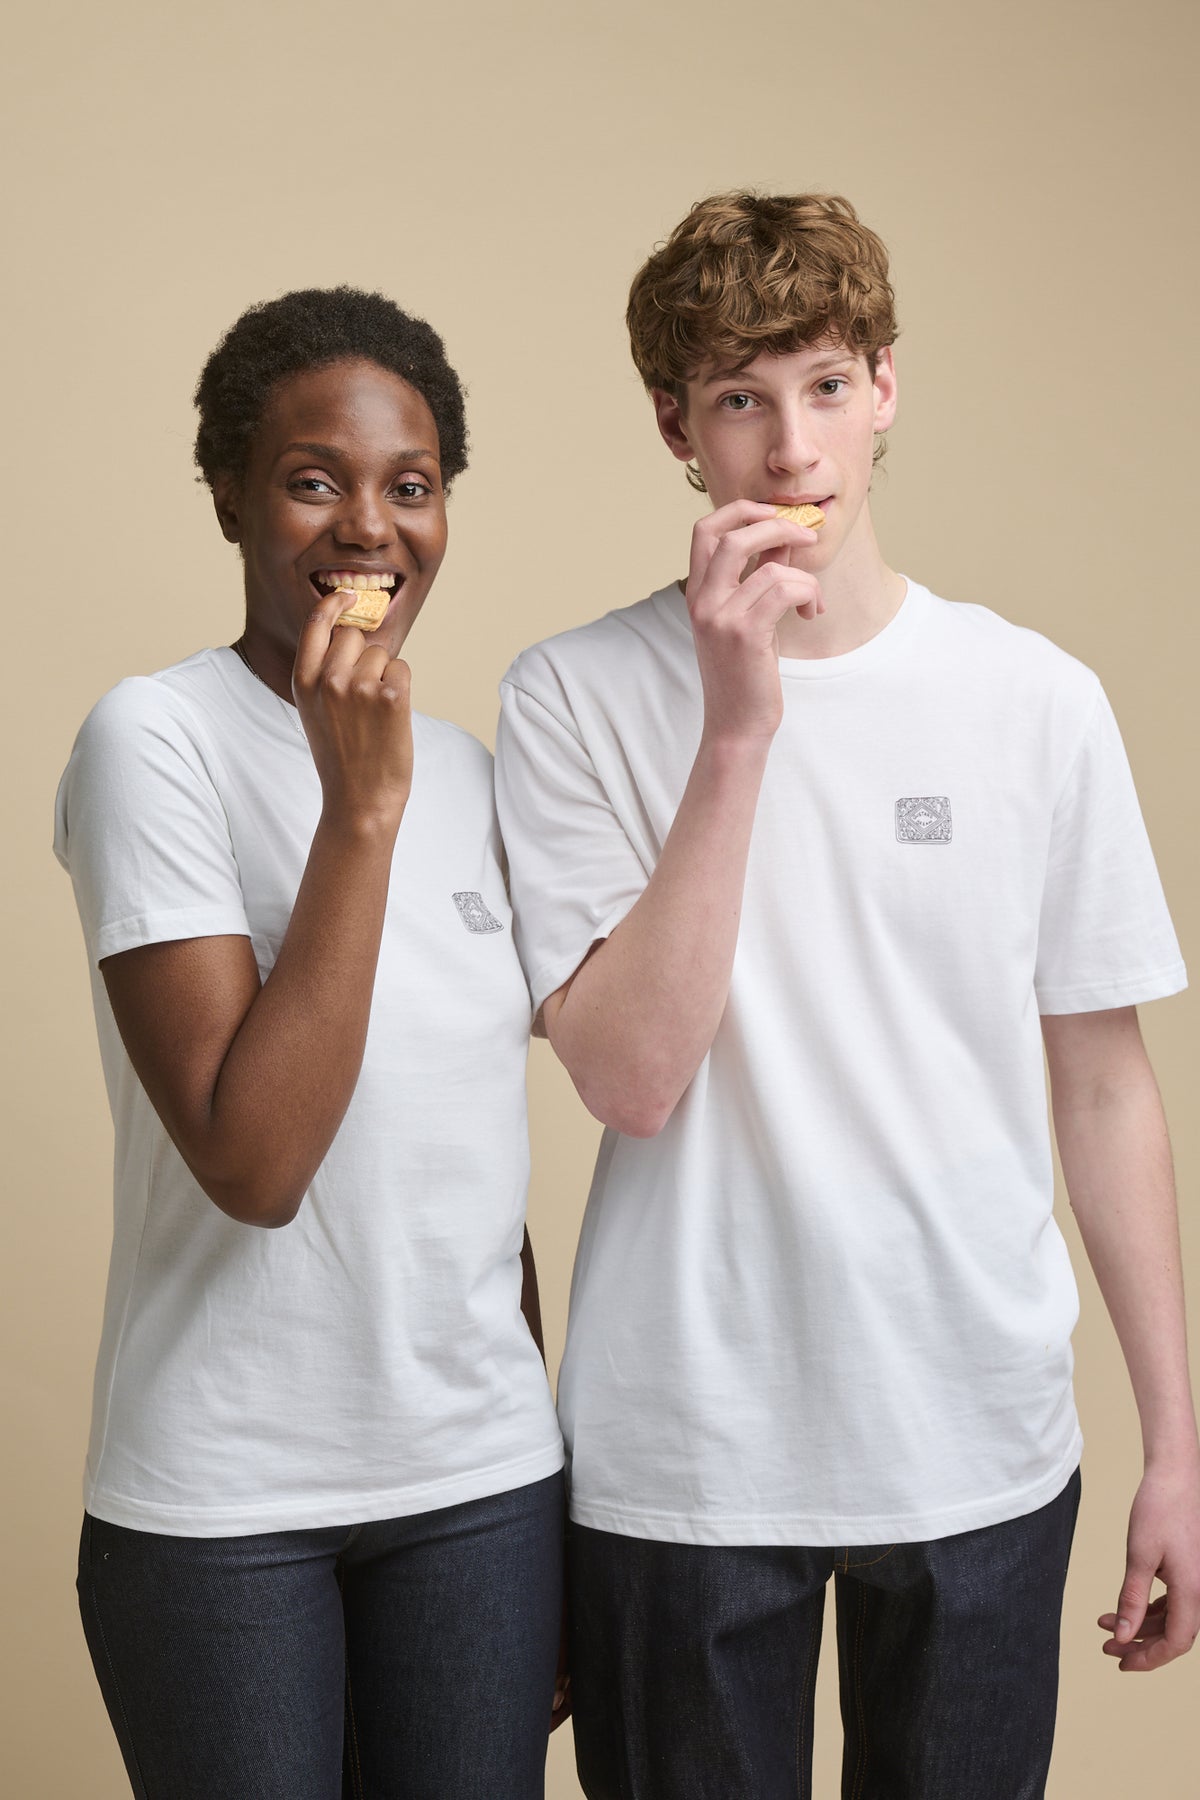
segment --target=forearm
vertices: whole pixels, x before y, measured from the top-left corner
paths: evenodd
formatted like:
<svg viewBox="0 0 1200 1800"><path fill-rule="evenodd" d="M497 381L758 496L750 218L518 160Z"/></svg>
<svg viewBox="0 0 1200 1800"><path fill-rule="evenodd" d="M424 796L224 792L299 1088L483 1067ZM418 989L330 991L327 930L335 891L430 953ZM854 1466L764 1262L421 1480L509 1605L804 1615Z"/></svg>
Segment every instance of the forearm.
<svg viewBox="0 0 1200 1800"><path fill-rule="evenodd" d="M355 1088L366 1038L396 825L348 824L337 815L319 823L277 960L262 984L248 938L238 936L169 941L119 954L101 963L114 1015L135 1071L182 1157L212 1201L239 1221L269 1226L289 1223L333 1139Z"/></svg>
<svg viewBox="0 0 1200 1800"><path fill-rule="evenodd" d="M1196 1427L1189 1379L1179 1237L1170 1151L1162 1107L1153 1074L1143 1055L1115 1081L1060 1085L1054 1107L1056 1131L1066 1185L1084 1244L1121 1345L1137 1404L1147 1462L1196 1455Z"/></svg>
<svg viewBox="0 0 1200 1800"><path fill-rule="evenodd" d="M331 1143L354 1093L365 1045L388 890L394 831L376 826L347 827L323 819L318 826L291 917L276 962L231 1043L215 1082L200 1156L208 1165L206 1189L218 1205L266 1216L266 1222L287 1222L295 1213Z"/></svg>
<svg viewBox="0 0 1200 1800"><path fill-rule="evenodd" d="M546 1026L553 1045L593 1116L631 1136L649 1136L660 1130L710 1048L725 1007L736 945L754 813L771 740L703 740L657 868L631 912L583 965L557 1004L547 1003Z"/></svg>

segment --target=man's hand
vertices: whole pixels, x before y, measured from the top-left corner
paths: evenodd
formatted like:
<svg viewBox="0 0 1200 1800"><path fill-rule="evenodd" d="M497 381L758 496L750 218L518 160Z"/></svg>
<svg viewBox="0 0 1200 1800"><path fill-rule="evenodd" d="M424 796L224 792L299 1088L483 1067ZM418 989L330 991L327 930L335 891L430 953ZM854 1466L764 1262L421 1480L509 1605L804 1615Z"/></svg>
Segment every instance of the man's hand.
<svg viewBox="0 0 1200 1800"><path fill-rule="evenodd" d="M768 556L768 552L807 548L818 541L815 531L779 517L772 506L739 499L700 519L693 530L687 599L704 696L704 736L710 740L772 738L783 716L776 627L789 611L810 619L825 611L816 577Z"/></svg>
<svg viewBox="0 0 1200 1800"><path fill-rule="evenodd" d="M1146 1672L1162 1666L1190 1650L1200 1630L1200 1462L1192 1456L1182 1469L1148 1470L1136 1494L1130 1517L1126 1572L1116 1612L1100 1616L1098 1626L1110 1635L1102 1647L1105 1654L1118 1658L1121 1671ZM1150 1591L1155 1577L1165 1582L1166 1592L1151 1602Z"/></svg>

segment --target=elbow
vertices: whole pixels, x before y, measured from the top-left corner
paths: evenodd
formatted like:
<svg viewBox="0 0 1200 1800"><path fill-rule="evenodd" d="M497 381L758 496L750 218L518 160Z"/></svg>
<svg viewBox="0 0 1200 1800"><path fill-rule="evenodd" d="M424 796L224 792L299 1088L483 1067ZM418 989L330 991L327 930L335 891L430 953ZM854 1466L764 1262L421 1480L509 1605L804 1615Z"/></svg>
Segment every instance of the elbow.
<svg viewBox="0 0 1200 1800"><path fill-rule="evenodd" d="M299 1213L307 1188L288 1188L277 1181L267 1182L245 1177L240 1178L203 1172L193 1168L193 1173L206 1196L219 1210L238 1223L270 1230L279 1229L292 1223Z"/></svg>
<svg viewBox="0 0 1200 1800"><path fill-rule="evenodd" d="M575 1084L588 1111L603 1125L631 1138L651 1139L661 1132L674 1111L679 1095L659 1093L648 1087L608 1087L597 1084L583 1083L576 1079Z"/></svg>
<svg viewBox="0 0 1200 1800"><path fill-rule="evenodd" d="M669 1063L654 1045L641 1046L627 1037L615 1046L607 1037L601 1043L577 1032L562 1030L560 1009L553 1016L546 1012L547 1036L589 1113L605 1126L631 1138L648 1139L657 1136L668 1122L694 1074L694 1067L684 1072Z"/></svg>
<svg viewBox="0 0 1200 1800"><path fill-rule="evenodd" d="M638 1139L648 1140L657 1136L666 1124L669 1113L651 1115L635 1113L613 1126L623 1135Z"/></svg>

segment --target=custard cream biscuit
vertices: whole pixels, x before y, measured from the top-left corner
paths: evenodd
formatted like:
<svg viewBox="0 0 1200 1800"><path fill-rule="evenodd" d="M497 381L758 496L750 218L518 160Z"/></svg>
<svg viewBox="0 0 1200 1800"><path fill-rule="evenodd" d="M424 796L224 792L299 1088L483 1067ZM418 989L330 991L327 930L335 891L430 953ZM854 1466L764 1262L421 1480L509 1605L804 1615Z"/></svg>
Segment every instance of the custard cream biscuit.
<svg viewBox="0 0 1200 1800"><path fill-rule="evenodd" d="M820 507L809 503L795 506L776 506L776 515L812 530L819 530L825 521L825 516Z"/></svg>
<svg viewBox="0 0 1200 1800"><path fill-rule="evenodd" d="M340 587L336 590L338 594L345 594L354 604L337 618L336 624L340 626L353 626L365 632L373 631L379 626L393 596L391 590L382 588L365 589Z"/></svg>

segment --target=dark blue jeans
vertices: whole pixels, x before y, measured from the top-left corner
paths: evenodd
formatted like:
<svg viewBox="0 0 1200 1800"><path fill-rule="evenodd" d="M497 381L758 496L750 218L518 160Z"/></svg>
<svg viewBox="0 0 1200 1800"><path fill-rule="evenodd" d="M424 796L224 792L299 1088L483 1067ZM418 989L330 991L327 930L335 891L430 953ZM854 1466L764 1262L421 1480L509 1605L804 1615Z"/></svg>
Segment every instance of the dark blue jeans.
<svg viewBox="0 0 1200 1800"><path fill-rule="evenodd" d="M841 1701L844 1735L842 1800L1037 1800L1044 1792L1056 1711L1061 1603L1079 1496L1078 1472L1056 1500L1025 1518L929 1542L844 1548L700 1547L629 1538L570 1526L571 1642L574 1729L581 1784L592 1800L810 1800L814 1689L827 1581L835 1582Z"/></svg>
<svg viewBox="0 0 1200 1800"><path fill-rule="evenodd" d="M540 1800L561 1622L563 1489L558 1475L512 1492L415 1516L339 1527L210 1539L178 1538L132 1530L84 1517L78 1584L84 1628L100 1685L138 1800L453 1800Z"/></svg>

